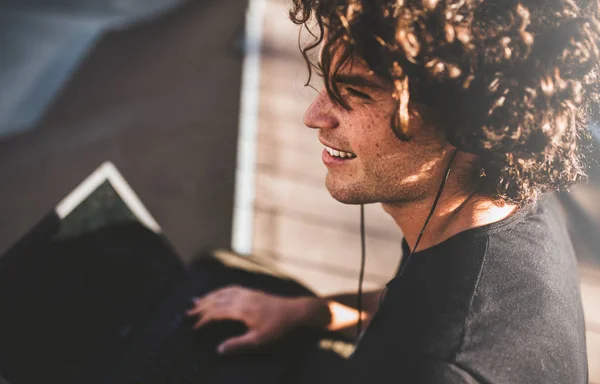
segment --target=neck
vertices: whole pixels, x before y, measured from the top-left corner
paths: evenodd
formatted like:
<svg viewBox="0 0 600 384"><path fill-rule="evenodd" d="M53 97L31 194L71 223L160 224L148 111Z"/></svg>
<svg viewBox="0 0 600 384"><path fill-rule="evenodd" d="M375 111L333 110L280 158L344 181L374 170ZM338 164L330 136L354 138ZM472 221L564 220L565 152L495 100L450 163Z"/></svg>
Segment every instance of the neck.
<svg viewBox="0 0 600 384"><path fill-rule="evenodd" d="M497 222L510 216L518 207L507 203L501 203L488 198L477 196L464 191L456 182L456 177L453 178L451 174L433 214L419 242L417 251L426 249L440 243L457 234L466 230ZM414 248L420 233L433 205L437 190L428 197L419 201L398 203L382 203L383 208L395 221L400 228L411 250Z"/></svg>

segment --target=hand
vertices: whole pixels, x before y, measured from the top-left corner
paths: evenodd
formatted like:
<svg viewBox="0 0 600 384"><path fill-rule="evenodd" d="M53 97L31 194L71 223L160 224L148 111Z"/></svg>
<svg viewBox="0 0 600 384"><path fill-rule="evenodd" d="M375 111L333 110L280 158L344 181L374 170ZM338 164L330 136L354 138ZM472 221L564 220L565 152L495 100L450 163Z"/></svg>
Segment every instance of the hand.
<svg viewBox="0 0 600 384"><path fill-rule="evenodd" d="M194 327L196 329L212 321L225 320L237 320L242 322L247 326L248 330L245 334L228 339L219 345L218 352L222 354L234 351L243 348L258 346L276 340L292 329L300 324L303 311L299 308L302 306L302 298L287 298L273 295L237 286L232 286L220 289L194 301L194 307L187 311L187 315L200 317Z"/></svg>

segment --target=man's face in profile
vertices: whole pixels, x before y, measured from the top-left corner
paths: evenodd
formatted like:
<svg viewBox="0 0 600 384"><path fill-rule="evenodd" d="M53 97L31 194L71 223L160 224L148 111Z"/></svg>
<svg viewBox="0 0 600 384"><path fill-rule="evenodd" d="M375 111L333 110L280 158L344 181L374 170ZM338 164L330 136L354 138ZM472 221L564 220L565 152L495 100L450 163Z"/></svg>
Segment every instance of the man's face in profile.
<svg viewBox="0 0 600 384"><path fill-rule="evenodd" d="M398 139L392 130L392 120L398 108L397 100L393 96L393 84L379 77L360 60L356 58L351 65L347 65L340 71L337 81L341 94L351 109L347 110L333 101L323 89L305 112L304 121L306 126L319 129L319 139L324 146L323 161L327 167L326 185L331 195L340 202L351 204L382 202L410 202L426 197L440 178L442 170L439 164L448 147L432 127L425 128L422 117L415 106L410 106L409 141L405 142Z"/></svg>

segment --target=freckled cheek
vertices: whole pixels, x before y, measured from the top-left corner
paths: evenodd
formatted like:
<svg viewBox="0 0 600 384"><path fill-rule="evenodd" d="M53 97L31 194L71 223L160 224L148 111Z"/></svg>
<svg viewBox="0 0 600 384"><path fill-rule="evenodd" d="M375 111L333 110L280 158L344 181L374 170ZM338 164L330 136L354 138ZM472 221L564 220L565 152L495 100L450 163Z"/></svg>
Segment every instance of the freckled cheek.
<svg viewBox="0 0 600 384"><path fill-rule="evenodd" d="M391 119L386 111L376 111L372 113L364 114L355 113L349 116L345 125L348 129L348 139L354 151L358 156L367 157L383 157L390 154L390 152L395 150L397 145L398 140L394 134L391 127Z"/></svg>
<svg viewBox="0 0 600 384"><path fill-rule="evenodd" d="M373 137L368 135L358 140L354 141L353 148L358 156L364 161L369 161L367 160L377 158L382 158L390 155L390 154L394 149L384 138L378 137Z"/></svg>
<svg viewBox="0 0 600 384"><path fill-rule="evenodd" d="M390 135L384 132L373 132L373 134L365 135L359 143L357 140L357 146L353 147L357 151L357 155L362 154L372 158L381 158L395 156L402 152L402 144L393 133Z"/></svg>

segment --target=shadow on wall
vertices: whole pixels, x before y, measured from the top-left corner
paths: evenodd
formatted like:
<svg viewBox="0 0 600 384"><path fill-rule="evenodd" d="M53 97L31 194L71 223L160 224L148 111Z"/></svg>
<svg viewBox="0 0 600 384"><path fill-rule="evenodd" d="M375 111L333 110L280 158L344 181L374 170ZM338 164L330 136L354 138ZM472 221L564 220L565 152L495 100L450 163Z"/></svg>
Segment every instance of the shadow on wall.
<svg viewBox="0 0 600 384"><path fill-rule="evenodd" d="M88 51L106 30L124 27L140 20L155 17L179 4L182 0L52 0L11 0L0 3L0 36L7 37L1 40L0 73L0 136L29 129L40 119L50 102L83 59Z"/></svg>
<svg viewBox="0 0 600 384"><path fill-rule="evenodd" d="M41 7L43 1L10 7L12 15L25 15L32 9L40 10L24 17L54 20L58 30L40 28L28 38L43 41L36 49L24 35L2 33L8 13L1 12L0 28L3 38L1 44L11 44L10 75L0 71L0 131L17 133L0 137L0 253L25 233L74 186L103 162L111 161L118 167L162 226L179 254L188 260L207 247L230 247L241 78L242 56L235 46L244 30L246 1L232 0L185 1L173 8L153 6L143 13L123 12L123 17L113 17L107 10L83 7L77 17L66 11L70 3ZM60 67L55 60L68 58L59 49L80 49L91 43L76 59L71 73L62 69L62 83L42 65L42 58L34 55L37 51L47 54L46 62ZM101 23L104 33L97 36L89 29L88 42L79 46L60 31L72 28L80 32L93 25L99 31ZM8 69L7 49L1 47L0 66ZM57 38L60 42L46 46L44 41ZM49 82L54 82L55 94L49 91ZM127 3L141 7L141 1ZM98 24L84 22L94 19Z"/></svg>

